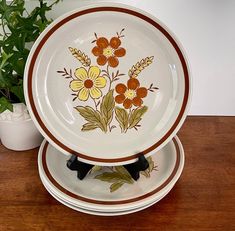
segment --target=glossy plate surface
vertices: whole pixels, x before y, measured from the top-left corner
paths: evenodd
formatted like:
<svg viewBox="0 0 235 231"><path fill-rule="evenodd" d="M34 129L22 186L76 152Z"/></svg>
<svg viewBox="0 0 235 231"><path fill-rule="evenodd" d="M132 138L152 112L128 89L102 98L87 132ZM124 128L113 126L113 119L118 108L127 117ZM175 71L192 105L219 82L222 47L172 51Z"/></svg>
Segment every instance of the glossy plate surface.
<svg viewBox="0 0 235 231"><path fill-rule="evenodd" d="M172 141L167 144L163 149L153 155L152 159L156 168L153 172L152 170L147 178L143 174L138 181L131 184L126 183L116 191L110 193L110 183L98 180L96 176L106 172L106 169L88 174L85 179L81 181L77 179L76 172L69 170L66 166L66 162L70 157L63 154L50 145L45 140L42 145L39 152L38 161L40 175L44 182L46 182L48 188L61 199L80 208L98 211L113 211L124 211L144 206L153 202L168 192L174 185L180 176L184 165L184 154L182 146L178 138L176 136Z"/></svg>
<svg viewBox="0 0 235 231"><path fill-rule="evenodd" d="M99 6L92 6L76 10L65 15L54 21L41 35L32 48L25 70L25 89L26 101L31 115L38 128L51 144L64 153L74 153L84 162L106 165L117 165L134 162L141 153L148 156L160 149L174 136L184 121L189 102L190 90L190 82L188 68L182 49L170 31L155 18L148 14L132 7L118 4L107 6L107 4L99 4Z"/></svg>

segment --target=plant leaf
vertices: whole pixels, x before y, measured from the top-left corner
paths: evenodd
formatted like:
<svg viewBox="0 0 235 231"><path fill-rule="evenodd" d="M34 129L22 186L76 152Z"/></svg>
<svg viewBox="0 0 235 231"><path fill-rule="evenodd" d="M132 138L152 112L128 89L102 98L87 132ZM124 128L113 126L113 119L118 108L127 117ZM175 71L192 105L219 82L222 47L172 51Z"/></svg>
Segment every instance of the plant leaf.
<svg viewBox="0 0 235 231"><path fill-rule="evenodd" d="M102 168L102 166L98 166L96 165L91 169L90 173L93 173L101 170Z"/></svg>
<svg viewBox="0 0 235 231"><path fill-rule="evenodd" d="M114 183L118 181L118 182L123 180L122 175L117 172L105 172L103 173L96 176L95 175L95 179L99 179L99 180L111 183Z"/></svg>
<svg viewBox="0 0 235 231"><path fill-rule="evenodd" d="M92 123L88 123L84 124L81 130L84 131L88 131L93 130L97 128L99 128L96 124Z"/></svg>
<svg viewBox="0 0 235 231"><path fill-rule="evenodd" d="M140 171L140 175L141 174L147 178L151 177L149 176L149 172L146 170L144 171Z"/></svg>
<svg viewBox="0 0 235 231"><path fill-rule="evenodd" d="M134 127L139 123L142 118L141 118L147 110L148 109L147 106L145 106L137 108L131 112L129 120L129 129L133 128Z"/></svg>
<svg viewBox="0 0 235 231"><path fill-rule="evenodd" d="M150 172L152 172L154 168L155 167L154 162L152 159L152 157L148 157L147 160L149 164L149 168L148 168Z"/></svg>
<svg viewBox="0 0 235 231"><path fill-rule="evenodd" d="M24 5L26 1L22 0L15 0L8 3L6 0L0 0L0 5L1 27L1 31L3 35L0 39L0 87L2 92L8 93L0 95L6 95L8 102L1 100L1 109L5 110L7 104L7 109L11 109L11 102L24 102L22 87L20 80L23 80L23 76L24 68L29 52L28 48L32 46L31 42L35 42L40 33L51 21L47 19L46 15L47 11L50 11L52 5L59 0L54 1L50 6L46 3L41 0L39 2L40 4L32 10L32 12L28 13Z"/></svg>
<svg viewBox="0 0 235 231"><path fill-rule="evenodd" d="M115 166L115 170L121 175L123 180L127 183L132 184L134 182L131 176L127 170L122 166Z"/></svg>
<svg viewBox="0 0 235 231"><path fill-rule="evenodd" d="M25 60L22 58L15 61L16 62L12 61L14 62L14 66L13 68L16 73L20 76L23 76L24 72L25 64Z"/></svg>
<svg viewBox="0 0 235 231"><path fill-rule="evenodd" d="M110 191L111 193L119 189L124 183L125 182L119 181L121 182L116 182L111 185L110 187Z"/></svg>
<svg viewBox="0 0 235 231"><path fill-rule="evenodd" d="M96 176L95 175L95 179L100 179L98 180L104 181L109 183L113 183L110 187L110 192L113 192L120 188L124 183L133 184L134 182L134 181L128 171L122 166L115 166L115 170L117 171L109 172L105 172Z"/></svg>
<svg viewBox="0 0 235 231"><path fill-rule="evenodd" d="M0 69L1 69L5 66L8 59L10 59L13 54L14 53L6 54L3 50L2 55L2 61L0 65Z"/></svg>
<svg viewBox="0 0 235 231"><path fill-rule="evenodd" d="M107 127L111 122L113 117L113 108L114 110L115 103L113 95L113 90L111 90L103 97L100 107L101 114L105 120L106 124Z"/></svg>
<svg viewBox="0 0 235 231"><path fill-rule="evenodd" d="M128 114L126 110L122 108L116 106L115 108L115 112L116 116L115 117L118 122L122 132L125 132L128 127Z"/></svg>
<svg viewBox="0 0 235 231"><path fill-rule="evenodd" d="M10 91L16 96L17 96L17 98L21 101L19 102L23 102L24 104L25 100L24 97L23 86L21 85L17 86L15 86L11 87Z"/></svg>
<svg viewBox="0 0 235 231"><path fill-rule="evenodd" d="M148 157L147 160L149 164L149 166L145 171L141 171L139 172L147 178L151 177L150 176L150 173L154 170L155 166L155 164L153 160L152 161L152 157Z"/></svg>
<svg viewBox="0 0 235 231"><path fill-rule="evenodd" d="M7 87L11 86L10 82L6 75L6 73L2 72L1 68L0 70L0 88L9 88Z"/></svg>
<svg viewBox="0 0 235 231"><path fill-rule="evenodd" d="M9 110L12 112L13 112L13 105L8 101L9 100L4 97L1 97L0 100L0 113L1 113L8 109Z"/></svg>
<svg viewBox="0 0 235 231"><path fill-rule="evenodd" d="M94 110L92 107L88 106L82 107L84 106L78 106L74 108L79 112L81 116L91 124L93 124L100 128L102 131L107 132L107 127L105 126L105 122L101 115L99 111Z"/></svg>

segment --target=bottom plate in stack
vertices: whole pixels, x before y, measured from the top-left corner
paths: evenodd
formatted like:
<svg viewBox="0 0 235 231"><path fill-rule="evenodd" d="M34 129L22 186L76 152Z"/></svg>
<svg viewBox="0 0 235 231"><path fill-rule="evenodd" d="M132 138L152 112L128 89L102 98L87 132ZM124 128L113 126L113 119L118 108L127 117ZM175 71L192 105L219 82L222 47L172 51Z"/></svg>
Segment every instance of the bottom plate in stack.
<svg viewBox="0 0 235 231"><path fill-rule="evenodd" d="M39 172L42 182L49 193L57 200L68 207L78 211L90 214L107 216L124 215L142 210L154 204L166 196L173 187L180 176L182 172L184 164L184 153L183 148L177 136L162 149L148 159L150 166L148 170L141 172L139 181L133 181L123 167L100 167L96 166L81 182L76 175L76 171L69 170L66 165L67 161L71 155L66 155L57 150L46 141L43 141L39 151L38 160Z"/></svg>

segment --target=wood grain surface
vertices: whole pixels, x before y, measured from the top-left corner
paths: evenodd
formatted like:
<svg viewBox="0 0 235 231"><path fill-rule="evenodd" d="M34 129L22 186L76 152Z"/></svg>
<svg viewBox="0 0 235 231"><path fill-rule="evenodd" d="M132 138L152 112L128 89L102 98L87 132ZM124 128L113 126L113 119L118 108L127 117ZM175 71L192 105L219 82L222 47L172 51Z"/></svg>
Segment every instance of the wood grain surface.
<svg viewBox="0 0 235 231"><path fill-rule="evenodd" d="M49 195L43 186L38 176L37 159L37 149L24 152L16 152L8 150L1 145L0 148L0 231L11 230L23 231L44 230L89 230L171 230L221 230L226 231L231 230L235 230L235 117L188 117L178 135L182 142L185 150L186 160L185 167L182 176L169 194L157 204L145 210L133 214L113 217L102 217L89 215L74 211L62 205Z"/></svg>

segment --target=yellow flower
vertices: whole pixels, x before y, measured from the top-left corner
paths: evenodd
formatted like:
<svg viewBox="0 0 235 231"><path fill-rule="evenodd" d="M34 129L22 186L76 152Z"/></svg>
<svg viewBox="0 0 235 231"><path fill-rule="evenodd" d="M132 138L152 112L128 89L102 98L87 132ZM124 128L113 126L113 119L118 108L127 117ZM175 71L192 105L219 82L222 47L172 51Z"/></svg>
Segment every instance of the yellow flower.
<svg viewBox="0 0 235 231"><path fill-rule="evenodd" d="M74 74L77 79L71 81L70 84L71 91L78 92L78 98L83 101L87 100L89 96L94 99L100 98L102 95L100 88L104 88L106 85L106 79L102 76L100 76L101 70L96 66L91 66L88 71L84 68L83 67L76 69Z"/></svg>

